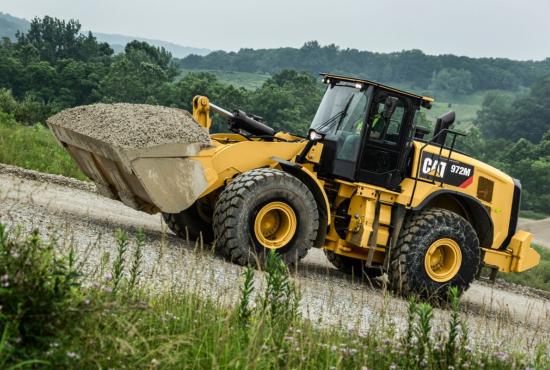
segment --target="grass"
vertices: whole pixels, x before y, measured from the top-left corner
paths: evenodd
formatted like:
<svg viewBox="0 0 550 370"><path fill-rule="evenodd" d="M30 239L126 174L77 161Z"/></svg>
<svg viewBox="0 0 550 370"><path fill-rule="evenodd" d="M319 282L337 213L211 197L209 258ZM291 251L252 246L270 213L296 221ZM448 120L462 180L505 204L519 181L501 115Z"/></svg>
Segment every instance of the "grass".
<svg viewBox="0 0 550 370"><path fill-rule="evenodd" d="M535 220L541 220L550 217L549 215L542 213L534 211L528 210L521 210L520 213L520 217Z"/></svg>
<svg viewBox="0 0 550 370"><path fill-rule="evenodd" d="M244 72L226 71L216 70L199 70L191 69L193 70L182 69L180 76L182 77L191 72L207 72L215 75L220 82L233 85L239 87L243 87L249 90L254 90L262 86L265 81L270 78L269 74L256 73Z"/></svg>
<svg viewBox="0 0 550 370"><path fill-rule="evenodd" d="M367 332L348 331L337 328L322 329L303 319L296 309L300 297L282 261L274 254L269 255L265 273L262 278L264 286L253 299L255 273L249 268L244 268L240 302L233 308L215 298L207 299L175 286L170 286L155 295L149 292L139 269L140 251L144 236L131 237L121 232L117 232L118 252L111 262L103 262L107 272L88 277L92 283L84 286L80 271L75 270L75 256L55 257L51 252L58 247L55 240L44 241L36 234L8 233L0 224L0 299L10 297L11 309L0 310L0 329L4 334L0 344L0 368L26 367L53 369L125 368L130 369L387 369L506 369L527 368L544 369L550 366L547 348L540 346L534 353L508 352L484 343L478 348L470 340L468 327L460 314L460 302L455 290L449 308L451 312L446 331L434 331L432 327L433 310L430 305L410 300L403 330L383 320L370 326ZM32 300L32 286L41 286L44 291L58 293L44 295L48 299ZM36 320L51 323L50 331L42 332ZM51 284L58 278L46 273L51 269L57 270L61 285ZM49 307L65 309L67 315L60 314ZM48 307L37 313L36 307ZM130 281L139 282L138 286L131 285ZM139 246L131 251L130 244Z"/></svg>
<svg viewBox="0 0 550 370"><path fill-rule="evenodd" d="M541 257L540 264L532 269L521 273L505 273L499 274L499 277L506 281L543 290L550 292L550 249L545 248L535 245L534 247Z"/></svg>
<svg viewBox="0 0 550 370"><path fill-rule="evenodd" d="M58 145L49 129L40 124L29 126L24 126L16 122L13 117L0 111L0 163L8 164L48 173L62 175L82 180L87 179L66 151Z"/></svg>

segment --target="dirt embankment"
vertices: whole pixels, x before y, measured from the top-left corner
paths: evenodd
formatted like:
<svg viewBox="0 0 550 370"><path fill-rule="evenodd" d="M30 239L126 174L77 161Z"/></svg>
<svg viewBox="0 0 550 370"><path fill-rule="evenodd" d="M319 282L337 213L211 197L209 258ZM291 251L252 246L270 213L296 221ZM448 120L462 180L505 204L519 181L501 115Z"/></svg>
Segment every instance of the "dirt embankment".
<svg viewBox="0 0 550 370"><path fill-rule="evenodd" d="M91 273L103 268L105 256L113 257L117 248L113 233L118 227L131 233L140 227L146 231L147 243L144 253L143 276L152 288L159 289L167 285L175 284L224 302L234 302L239 293L241 268L208 253L195 253L198 244L185 242L172 235L162 223L160 215L152 216L132 210L118 202L98 196L90 184L68 179L0 165L0 220L9 226L22 225L26 229L37 228L45 235L54 235L66 246L75 245L83 258L85 270ZM393 297L380 288L374 288L364 281L353 281L330 266L320 250L312 250L297 270L295 276L302 293L302 311L305 317L322 325L336 325L361 331L382 321L403 328L407 302ZM489 343L511 349L520 346L530 350L538 343L550 341L550 300L535 295L499 289L486 284L474 283L463 299L464 306L463 313L476 340L485 345ZM436 309L434 324L435 328L446 328L449 316L446 310Z"/></svg>

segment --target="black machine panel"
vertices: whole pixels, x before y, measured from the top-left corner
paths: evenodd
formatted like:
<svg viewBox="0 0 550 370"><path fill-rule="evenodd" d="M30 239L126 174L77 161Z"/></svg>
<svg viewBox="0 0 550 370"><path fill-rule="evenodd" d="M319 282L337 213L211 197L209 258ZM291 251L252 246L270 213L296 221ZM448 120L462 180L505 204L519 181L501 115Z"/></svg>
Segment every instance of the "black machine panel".
<svg viewBox="0 0 550 370"><path fill-rule="evenodd" d="M474 176L474 167L468 164L455 160L433 153L423 152L420 161L420 166L419 177L427 180L431 180L462 188L466 188L472 184Z"/></svg>

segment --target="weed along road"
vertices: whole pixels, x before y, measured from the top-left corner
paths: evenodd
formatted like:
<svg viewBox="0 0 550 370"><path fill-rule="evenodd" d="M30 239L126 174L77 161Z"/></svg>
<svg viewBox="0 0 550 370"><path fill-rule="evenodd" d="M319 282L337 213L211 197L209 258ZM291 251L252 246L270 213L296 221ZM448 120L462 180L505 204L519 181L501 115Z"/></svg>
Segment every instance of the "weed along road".
<svg viewBox="0 0 550 370"><path fill-rule="evenodd" d="M158 215L149 215L135 211L117 202L101 197L90 184L57 176L48 175L0 164L0 219L10 227L20 226L26 229L37 228L43 233L58 238L68 248L73 244L77 249L86 271L98 271L106 257L115 255L114 232L118 227L131 233L143 227L147 238L147 246L144 251L145 259L145 274L150 288L160 290L164 285L175 282L226 304L234 303L239 291L241 267L227 262L211 253L208 246L191 241L185 242L170 233ZM407 301L393 297L375 282L355 281L341 273L329 264L322 251L313 249L300 264L294 275L302 293L301 310L305 317L323 326L336 325L349 329L361 331L370 325L378 325L382 322L402 328L407 306ZM528 289L513 287L496 288L486 283L475 282L463 297L463 313L472 331L472 337L486 342L490 337L511 348L518 345L529 348L540 342L550 342L550 301ZM435 325L445 327L448 322L448 310L435 309Z"/></svg>

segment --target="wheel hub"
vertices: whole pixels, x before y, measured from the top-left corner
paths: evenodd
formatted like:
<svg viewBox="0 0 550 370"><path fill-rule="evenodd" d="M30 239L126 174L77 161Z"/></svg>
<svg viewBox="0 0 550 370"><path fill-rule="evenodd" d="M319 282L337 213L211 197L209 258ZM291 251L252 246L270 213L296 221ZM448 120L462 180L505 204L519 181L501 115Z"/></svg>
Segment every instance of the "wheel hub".
<svg viewBox="0 0 550 370"><path fill-rule="evenodd" d="M429 247L425 256L425 268L426 272L431 279L437 282L446 282L452 279L458 272L461 266L462 260L462 256L460 247L456 241L448 238L443 238L436 241Z"/></svg>
<svg viewBox="0 0 550 370"><path fill-rule="evenodd" d="M283 247L290 242L296 233L297 225L297 219L294 210L288 204L278 201L267 203L262 207L256 216L254 223L254 231L256 238L260 244L269 249L277 249Z"/></svg>

